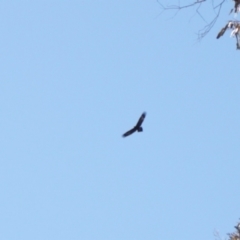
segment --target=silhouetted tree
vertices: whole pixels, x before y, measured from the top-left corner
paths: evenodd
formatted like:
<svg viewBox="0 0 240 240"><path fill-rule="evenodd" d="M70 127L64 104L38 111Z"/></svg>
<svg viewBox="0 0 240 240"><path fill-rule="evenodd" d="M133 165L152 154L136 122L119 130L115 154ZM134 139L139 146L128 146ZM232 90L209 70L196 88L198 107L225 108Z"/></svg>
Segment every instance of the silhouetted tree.
<svg viewBox="0 0 240 240"><path fill-rule="evenodd" d="M166 6L160 2L164 0L157 0L160 5L162 9L162 11L170 10L175 11L174 17L180 10L182 10L188 8L194 8L196 13L197 14L206 22L201 12L201 6L207 2L207 0L199 0L193 1L188 4L184 5L168 5ZM216 4L214 0L212 0L212 7L214 11L214 15L211 21L207 23L206 23L204 27L198 31L198 38L199 40L206 36L211 29L212 29L220 15L222 7L226 0L221 0L217 2ZM227 29L231 30L231 32L230 36L235 37L236 41L237 49L240 49L240 22L235 20L229 20L227 24L223 27L219 33L218 32L217 39L219 39L224 34ZM233 7L230 11L230 14L234 13L234 15L235 19L240 11L240 0L233 0Z"/></svg>
<svg viewBox="0 0 240 240"><path fill-rule="evenodd" d="M240 240L240 222L238 222L236 226L234 226L236 230L232 232L227 234L228 236L227 240ZM222 240L221 236L220 235L216 230L214 234L216 239L217 240Z"/></svg>

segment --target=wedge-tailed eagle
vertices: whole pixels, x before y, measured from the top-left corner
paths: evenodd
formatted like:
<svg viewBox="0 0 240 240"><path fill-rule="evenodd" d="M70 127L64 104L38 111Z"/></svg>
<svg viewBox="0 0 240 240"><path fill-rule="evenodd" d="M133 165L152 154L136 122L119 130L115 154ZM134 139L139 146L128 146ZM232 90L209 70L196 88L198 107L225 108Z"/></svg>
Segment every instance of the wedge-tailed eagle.
<svg viewBox="0 0 240 240"><path fill-rule="evenodd" d="M144 114L143 112L137 123L133 128L122 135L124 137L126 137L137 131L138 132L142 132L143 130L143 128L141 126L146 116L146 115L145 111Z"/></svg>

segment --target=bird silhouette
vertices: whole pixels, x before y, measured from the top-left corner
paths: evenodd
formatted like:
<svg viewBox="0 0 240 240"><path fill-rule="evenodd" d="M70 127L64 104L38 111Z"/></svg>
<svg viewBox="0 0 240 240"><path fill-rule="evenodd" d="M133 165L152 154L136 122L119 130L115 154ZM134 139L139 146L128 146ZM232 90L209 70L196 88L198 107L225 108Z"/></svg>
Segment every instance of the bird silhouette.
<svg viewBox="0 0 240 240"><path fill-rule="evenodd" d="M133 128L122 135L122 137L126 137L137 131L138 132L142 132L143 130L143 128L141 126L146 116L146 115L145 111L144 114L143 112L137 123Z"/></svg>

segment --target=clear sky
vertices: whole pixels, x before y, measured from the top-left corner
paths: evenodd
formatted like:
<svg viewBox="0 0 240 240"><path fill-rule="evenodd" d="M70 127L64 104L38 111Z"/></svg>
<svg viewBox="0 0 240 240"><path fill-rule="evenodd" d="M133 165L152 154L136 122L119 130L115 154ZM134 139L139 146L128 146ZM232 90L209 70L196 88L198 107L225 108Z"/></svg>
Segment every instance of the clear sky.
<svg viewBox="0 0 240 240"><path fill-rule="evenodd" d="M230 17L231 2L222 10L222 14L214 28L200 43L196 42L196 33L205 23L190 9L180 13L173 19L169 19L170 13L159 14L161 10L157 1L84 1L6 1L0 2L0 122L1 128L0 149L0 240L141 240L176 239L213 240L215 228L224 238L226 233L231 232L239 217L240 184L240 80L239 76L240 52L236 50L235 39L230 39L228 31L221 39L216 40L217 33ZM134 125L143 111L148 112L143 125L144 133L137 133L127 138L121 138L122 134ZM212 19L211 10L205 12L206 19Z"/></svg>

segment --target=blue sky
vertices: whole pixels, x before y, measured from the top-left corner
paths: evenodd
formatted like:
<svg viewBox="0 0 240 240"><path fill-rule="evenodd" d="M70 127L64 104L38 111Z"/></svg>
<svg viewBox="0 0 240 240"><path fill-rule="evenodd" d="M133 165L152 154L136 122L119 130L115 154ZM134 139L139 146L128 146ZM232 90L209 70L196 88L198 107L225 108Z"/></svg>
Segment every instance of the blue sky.
<svg viewBox="0 0 240 240"><path fill-rule="evenodd" d="M173 19L169 19L170 13L158 14L162 11L157 1L1 1L0 6L0 90L1 129L0 174L0 238L6 240L50 240L54 239L113 240L170 239L214 239L213 230L218 230L222 236L231 231L240 216L239 212L240 122L240 91L239 66L240 52L236 50L235 39L229 38L229 32L217 41L215 36L229 18L230 2L223 8L221 16L212 30L200 43L196 42L196 33L205 23L197 16L193 16L194 11L190 9L180 13ZM143 125L144 131L124 139L120 136L134 125L143 111L148 113ZM206 4L205 17L209 20L213 16Z"/></svg>

